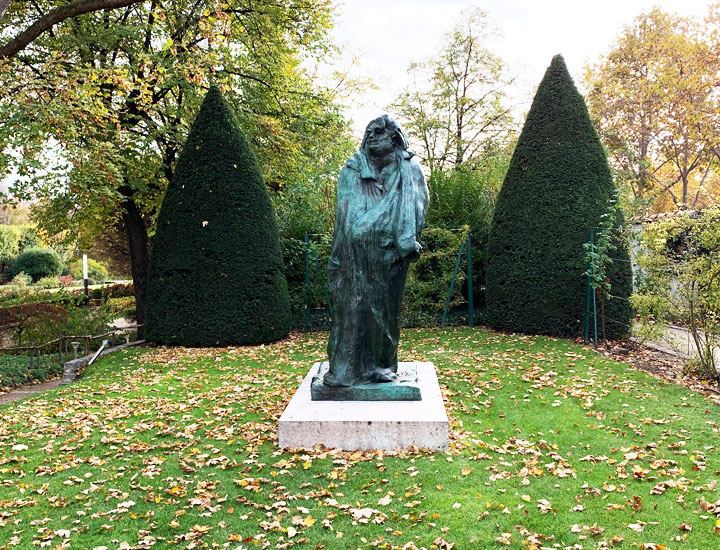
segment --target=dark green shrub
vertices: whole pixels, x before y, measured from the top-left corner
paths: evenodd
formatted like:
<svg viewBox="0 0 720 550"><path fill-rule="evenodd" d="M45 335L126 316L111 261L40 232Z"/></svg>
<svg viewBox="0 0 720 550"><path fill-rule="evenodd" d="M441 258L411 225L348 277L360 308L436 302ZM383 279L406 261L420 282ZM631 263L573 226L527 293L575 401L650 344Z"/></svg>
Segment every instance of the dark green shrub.
<svg viewBox="0 0 720 550"><path fill-rule="evenodd" d="M576 337L582 332L586 293L584 250L591 226L598 226L614 191L613 181L603 148L588 115L586 105L574 85L561 56L555 56L538 89L497 200L489 241L487 273L487 313L490 324L498 329ZM626 245L620 243L613 255L615 260L607 272L615 298L609 300L605 306L607 334L610 338L624 336L629 328L632 311L627 300L631 290L631 269Z"/></svg>
<svg viewBox="0 0 720 550"><path fill-rule="evenodd" d="M509 163L510 155L504 149L490 154L481 159L475 159L463 165L462 169L458 170L453 169L431 173L428 181L431 208L429 209L427 227L439 227L456 230L469 227L472 237L473 281L473 292L476 305L484 303L484 294L487 242L496 199ZM463 295L467 298L467 281L465 281L462 290Z"/></svg>
<svg viewBox="0 0 720 550"><path fill-rule="evenodd" d="M11 266L19 251L18 246L19 232L15 226L0 225L0 274L2 274L3 280L9 280L13 278L9 276Z"/></svg>
<svg viewBox="0 0 720 550"><path fill-rule="evenodd" d="M0 388L8 388L22 385L34 381L44 381L51 377L59 375L62 371L62 365L54 361L57 356L43 357L40 366L36 359L31 370L28 355L0 355Z"/></svg>
<svg viewBox="0 0 720 550"><path fill-rule="evenodd" d="M313 236L310 244L309 265L310 287L308 292L306 281L305 252L304 240L290 237L280 238L285 276L287 281L293 329L303 330L307 327L306 312L306 306L309 300L312 310L324 310L328 309L326 294L328 279L328 260L332 236ZM317 330L326 324L323 317L318 324L314 312L311 321L312 329ZM325 316L330 314L326 311Z"/></svg>
<svg viewBox="0 0 720 550"><path fill-rule="evenodd" d="M179 345L208 345L253 344L276 340L288 334L291 319L274 212L253 151L237 125L229 107L216 87L212 87L206 97L191 130L166 193L158 219L149 272L145 338L151 341Z"/></svg>
<svg viewBox="0 0 720 550"><path fill-rule="evenodd" d="M20 233L17 227L8 225L0 225L0 261L8 262L9 261L16 257L19 251L18 242Z"/></svg>
<svg viewBox="0 0 720 550"><path fill-rule="evenodd" d="M20 253L28 249L38 247L40 244L40 239L36 228L29 226L18 226L19 234L17 243L18 249Z"/></svg>
<svg viewBox="0 0 720 550"><path fill-rule="evenodd" d="M105 299L111 298L134 297L134 287L132 283L125 284L117 283L112 285L103 287L101 290L102 292L102 297Z"/></svg>
<svg viewBox="0 0 720 550"><path fill-rule="evenodd" d="M58 253L49 248L41 248L31 248L21 253L15 260L12 265L10 276L13 277L19 273L23 272L32 277L33 283L44 277L60 275L64 265Z"/></svg>
<svg viewBox="0 0 720 550"><path fill-rule="evenodd" d="M435 318L442 313L450 286L459 248L465 237L466 232L452 232L446 229L438 228L427 228L422 233L421 242L423 249L422 253L417 261L411 265L409 272L403 299L403 316L407 319L418 319L415 323L420 327L423 323L422 319L431 317ZM464 266L458 273L450 306L455 306L462 300L461 289L466 277Z"/></svg>
<svg viewBox="0 0 720 550"><path fill-rule="evenodd" d="M18 255L26 250L39 246L40 240L37 231L34 227L22 225L0 225L0 275L6 280L12 279L17 273L10 277L11 266L13 262Z"/></svg>
<svg viewBox="0 0 720 550"><path fill-rule="evenodd" d="M104 264L91 258L88 258L88 278L98 281L105 281L108 276L108 270ZM69 274L77 281L82 281L83 277L83 266L82 259L74 259L69 266Z"/></svg>

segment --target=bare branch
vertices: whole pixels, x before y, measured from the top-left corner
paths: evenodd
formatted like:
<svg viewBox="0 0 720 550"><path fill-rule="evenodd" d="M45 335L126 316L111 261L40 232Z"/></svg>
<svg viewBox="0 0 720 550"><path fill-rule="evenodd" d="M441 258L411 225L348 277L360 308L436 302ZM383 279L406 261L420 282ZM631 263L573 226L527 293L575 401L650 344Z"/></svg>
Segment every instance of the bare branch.
<svg viewBox="0 0 720 550"><path fill-rule="evenodd" d="M108 9L112 9L129 6L144 1L142 0L78 0L70 4L53 9L38 19L29 27L9 42L0 48L0 60L12 57L31 43L44 32L50 30L55 25L67 19L87 13ZM7 9L8 0L0 0L0 18L4 12L3 3Z"/></svg>

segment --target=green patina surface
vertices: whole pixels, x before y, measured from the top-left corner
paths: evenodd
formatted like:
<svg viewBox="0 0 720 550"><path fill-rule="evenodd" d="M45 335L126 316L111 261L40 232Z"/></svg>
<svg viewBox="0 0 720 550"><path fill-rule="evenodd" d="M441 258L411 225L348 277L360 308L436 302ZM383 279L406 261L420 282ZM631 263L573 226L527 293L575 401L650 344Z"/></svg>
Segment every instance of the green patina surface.
<svg viewBox="0 0 720 550"><path fill-rule="evenodd" d="M417 401L422 399L421 393L418 382L417 368L415 364L404 364L402 368L398 370L396 380L389 382L360 384L348 387L334 387L323 384L324 375L328 372L329 365L326 361L320 367L319 373L313 377L311 388L312 400L361 401Z"/></svg>
<svg viewBox="0 0 720 550"><path fill-rule="evenodd" d="M360 151L348 160L339 177L334 241L329 262L329 285L333 306L333 316L328 346L329 370L320 383L330 388L318 388L312 399L358 399L360 395L379 392L377 396L362 398L366 400L385 400L397 394L404 395L408 391L403 384L396 384L397 352L400 333L398 316L409 265L422 252L419 242L428 207L428 191L420 166L407 149L407 139L401 128L385 115L368 124Z"/></svg>

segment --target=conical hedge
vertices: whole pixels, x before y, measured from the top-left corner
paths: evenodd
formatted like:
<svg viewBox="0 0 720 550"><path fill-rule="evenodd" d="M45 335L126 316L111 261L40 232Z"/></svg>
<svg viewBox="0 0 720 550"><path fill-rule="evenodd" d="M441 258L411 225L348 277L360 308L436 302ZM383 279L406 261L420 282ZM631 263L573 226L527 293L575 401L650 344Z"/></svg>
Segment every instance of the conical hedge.
<svg viewBox="0 0 720 550"><path fill-rule="evenodd" d="M148 285L145 339L160 343L190 346L206 346L261 343L280 339L290 331L290 311L274 213L256 158L247 140L240 130L229 107L218 88L212 86L206 96L178 160L176 170L167 190L158 219L151 258Z"/></svg>
<svg viewBox="0 0 720 550"><path fill-rule="evenodd" d="M489 324L503 330L573 337L582 334L586 298L585 255L584 244L589 241L589 227L598 227L614 190L612 177L602 145L590 119L584 100L575 87L561 55L553 58L537 91L513 156L497 201L489 239L486 293ZM605 324L608 338L623 337L629 329L632 311L627 299L632 290L632 278L627 246L623 244L609 255L615 259L608 270L613 298L605 303Z"/></svg>

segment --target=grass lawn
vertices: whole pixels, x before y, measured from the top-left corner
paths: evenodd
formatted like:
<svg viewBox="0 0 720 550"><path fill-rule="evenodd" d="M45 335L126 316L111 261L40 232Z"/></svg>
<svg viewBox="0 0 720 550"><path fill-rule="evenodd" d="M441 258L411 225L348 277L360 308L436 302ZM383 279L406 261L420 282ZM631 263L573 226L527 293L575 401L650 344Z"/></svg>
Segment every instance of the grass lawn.
<svg viewBox="0 0 720 550"><path fill-rule="evenodd" d="M0 407L0 548L144 549L149 548L275 548L330 549L373 548L584 549L612 548L709 550L720 548L720 523L718 406L707 398L609 360L566 340L502 335L469 328L404 331L400 360L429 360L436 364L452 422L449 452L354 453L333 451L285 452L276 449L277 419L314 360L323 358L326 334L302 335L274 345L228 349L127 349L95 363L75 385Z"/></svg>

